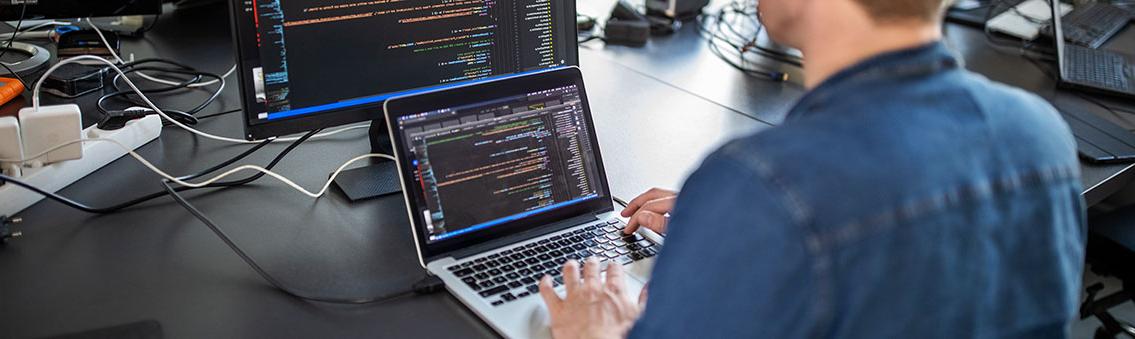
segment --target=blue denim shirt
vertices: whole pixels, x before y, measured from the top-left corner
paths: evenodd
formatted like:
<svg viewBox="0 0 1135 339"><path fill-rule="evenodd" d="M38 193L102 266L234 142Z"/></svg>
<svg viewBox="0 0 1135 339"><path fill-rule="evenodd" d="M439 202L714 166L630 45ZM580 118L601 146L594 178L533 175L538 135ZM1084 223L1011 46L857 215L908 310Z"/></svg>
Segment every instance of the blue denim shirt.
<svg viewBox="0 0 1135 339"><path fill-rule="evenodd" d="M916 48L881 55L838 73L805 96L790 113L783 125L728 143L707 158L686 182L672 215L667 242L656 263L646 310L629 335L635 338L1067 338L1076 311L1084 259L1085 223L1075 143L1067 126L1050 105L1031 94L995 83L960 68L957 59L939 42Z"/></svg>

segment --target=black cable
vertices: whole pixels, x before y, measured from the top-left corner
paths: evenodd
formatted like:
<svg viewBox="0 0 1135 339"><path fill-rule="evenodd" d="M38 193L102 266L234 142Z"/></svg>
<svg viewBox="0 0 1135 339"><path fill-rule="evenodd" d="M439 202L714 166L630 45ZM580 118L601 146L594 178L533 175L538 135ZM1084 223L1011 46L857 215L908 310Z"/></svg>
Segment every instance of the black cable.
<svg viewBox="0 0 1135 339"><path fill-rule="evenodd" d="M441 281L435 277L428 275L411 289L380 296L355 298L311 296L286 286L261 267L256 261L243 251L219 226L181 196L170 186L168 181L163 180L161 184L167 193L180 205L205 225L264 280L278 290L290 296L303 300L327 303L342 304L367 304L384 302L413 295L419 293L431 293L440 289Z"/></svg>
<svg viewBox="0 0 1135 339"><path fill-rule="evenodd" d="M234 109L230 110L220 112L198 116L195 117L199 120L202 120L216 117L230 114L240 112L243 110L241 109Z"/></svg>
<svg viewBox="0 0 1135 339"><path fill-rule="evenodd" d="M170 117L185 125L196 125L199 120L193 116L217 100L227 83L221 75L199 71L189 66L171 60L156 58L148 58L122 63L120 68L123 74L128 75L132 73L147 71L156 72L167 76L171 74L189 76L180 83L155 88L139 89L143 94L165 93L185 89L192 89L191 85L200 83L203 78L214 79L217 84L216 89L212 91L209 97L195 107L185 110L162 108ZM112 109L106 107L106 101L113 99L125 100L136 106L142 106L148 108L146 103L134 97L138 95L131 89L125 89L120 85L119 80L123 75L116 74L112 81L115 92L103 95L96 103L96 108L105 115L109 115ZM147 65L149 64L163 64L171 67ZM162 124L171 124L167 120ZM158 114L151 111L150 114Z"/></svg>
<svg viewBox="0 0 1135 339"><path fill-rule="evenodd" d="M27 1L24 1L21 7L21 10L19 18L15 26L11 36L4 46L4 50L0 50L0 60L11 47L19 32L26 14L27 5L28 5Z"/></svg>
<svg viewBox="0 0 1135 339"><path fill-rule="evenodd" d="M617 197L613 196L612 195L612 200L614 201L625 208L629 206L629 204L625 201Z"/></svg>
<svg viewBox="0 0 1135 339"><path fill-rule="evenodd" d="M777 81L786 81L786 74L782 72L749 60L749 55L754 55L778 62L798 67L803 67L803 62L798 57L764 47L759 44L758 39L764 29L758 18L759 14L755 7L736 1L723 7L713 14L702 14L697 17L697 26L699 35L706 39L709 51L732 67L750 75L763 77ZM752 29L752 33L744 32L739 26L743 26L748 29Z"/></svg>
<svg viewBox="0 0 1135 339"><path fill-rule="evenodd" d="M0 67L3 67L7 72L15 77L20 84L24 87L25 91L31 91L32 89L23 78L23 77L13 70L5 63L2 60L2 58L10 48L19 32L26 13L27 2L25 1L21 7L21 12L19 18L10 38L7 42L3 50L0 50Z"/></svg>

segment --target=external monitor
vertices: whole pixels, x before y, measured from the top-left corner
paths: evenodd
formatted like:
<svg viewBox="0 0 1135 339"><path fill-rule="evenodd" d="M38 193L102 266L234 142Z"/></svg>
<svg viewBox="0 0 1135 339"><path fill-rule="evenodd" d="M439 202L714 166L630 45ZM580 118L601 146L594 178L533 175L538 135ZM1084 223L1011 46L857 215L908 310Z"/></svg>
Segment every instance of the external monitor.
<svg viewBox="0 0 1135 339"><path fill-rule="evenodd" d="M66 19L79 18L161 14L162 0L0 0L0 20L7 21L49 19Z"/></svg>
<svg viewBox="0 0 1135 339"><path fill-rule="evenodd" d="M565 0L235 0L230 2L247 139L259 139L358 122L381 120L382 102L391 97L546 69L576 65L578 61L575 21L575 1Z"/></svg>

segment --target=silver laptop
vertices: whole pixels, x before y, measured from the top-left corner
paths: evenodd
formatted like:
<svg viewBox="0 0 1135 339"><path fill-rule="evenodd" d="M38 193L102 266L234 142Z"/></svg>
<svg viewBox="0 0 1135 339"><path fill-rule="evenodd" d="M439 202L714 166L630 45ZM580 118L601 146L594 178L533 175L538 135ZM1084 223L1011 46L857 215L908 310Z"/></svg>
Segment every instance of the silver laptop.
<svg viewBox="0 0 1135 339"><path fill-rule="evenodd" d="M605 265L620 264L628 271L626 285L635 297L645 284L662 239L648 230L629 236L622 235L625 224L614 210L581 74L577 68L560 69L391 99L384 106L421 266L442 279L448 290L499 333L510 338L550 338L546 308L538 292L538 282L544 274L556 277L557 293L563 294L561 270L566 259L600 258Z"/></svg>

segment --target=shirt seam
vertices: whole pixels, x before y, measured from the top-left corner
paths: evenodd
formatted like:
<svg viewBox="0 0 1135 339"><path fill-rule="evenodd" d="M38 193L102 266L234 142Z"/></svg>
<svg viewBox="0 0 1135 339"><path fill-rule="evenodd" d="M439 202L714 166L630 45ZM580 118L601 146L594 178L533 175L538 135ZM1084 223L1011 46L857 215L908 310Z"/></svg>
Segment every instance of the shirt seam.
<svg viewBox="0 0 1135 339"><path fill-rule="evenodd" d="M771 165L760 156L759 145L757 150L751 152L738 150L739 144L735 143L725 149L724 158L735 163L744 168L748 169L760 179L768 183L771 191L778 191L779 195L776 199L779 203L787 208L793 219L791 223L797 227L805 236L804 242L806 250L811 257L813 278L817 286L814 296L813 305L817 319L816 325L812 329L811 337L818 338L823 336L834 317L833 299L834 295L834 281L831 277L831 256L822 245L819 233L810 226L814 220L811 208L801 196L787 184Z"/></svg>

